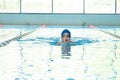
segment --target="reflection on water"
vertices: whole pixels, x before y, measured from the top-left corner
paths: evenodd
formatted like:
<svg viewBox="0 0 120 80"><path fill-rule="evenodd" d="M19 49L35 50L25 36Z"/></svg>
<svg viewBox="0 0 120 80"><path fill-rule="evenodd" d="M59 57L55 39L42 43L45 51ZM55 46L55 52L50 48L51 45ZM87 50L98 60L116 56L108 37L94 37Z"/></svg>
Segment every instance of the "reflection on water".
<svg viewBox="0 0 120 80"><path fill-rule="evenodd" d="M26 73L25 73L23 68L25 67L23 67L26 61L24 56L23 49L22 45L20 43L19 46L20 50L19 48L20 52L20 55L21 63L18 68L19 72L18 70L19 74L18 72L19 78L15 78L15 80L28 80L26 77Z"/></svg>
<svg viewBox="0 0 120 80"><path fill-rule="evenodd" d="M65 56L70 56L71 54L71 44L69 43L62 43L61 47L62 45L62 55Z"/></svg>
<svg viewBox="0 0 120 80"><path fill-rule="evenodd" d="M74 34L77 32L78 35L79 31L80 33L76 38L76 35L73 35L72 41L74 41L76 45L71 46L71 45L67 43L60 46L56 45L57 42L59 42L59 37L47 37L41 36L45 34L41 33L40 31L25 37L19 40L11 42L6 46L0 48L0 59L1 63L0 68L0 76L1 74L0 80L120 80L120 67L119 69L120 63L119 65L120 59L120 40L115 38L115 37L110 36L103 33L95 30L83 29L71 29L71 32ZM46 31L49 31L49 35L50 34L59 32L58 31L55 29L46 29ZM71 55L69 59L63 58L61 58L61 54L64 54ZM115 29L109 29L109 31L111 31L115 34L120 33ZM61 31L59 31L60 32L63 30L61 29L60 28ZM45 33L45 30L42 31ZM85 35L83 38L83 34ZM92 34L95 33L97 34Z"/></svg>

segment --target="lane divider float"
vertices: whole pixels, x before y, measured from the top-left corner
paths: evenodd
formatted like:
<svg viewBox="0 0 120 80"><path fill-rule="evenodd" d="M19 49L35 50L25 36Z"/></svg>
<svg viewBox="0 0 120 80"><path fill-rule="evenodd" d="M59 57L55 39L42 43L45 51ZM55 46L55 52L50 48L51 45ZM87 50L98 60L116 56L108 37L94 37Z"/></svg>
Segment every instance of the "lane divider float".
<svg viewBox="0 0 120 80"><path fill-rule="evenodd" d="M30 34L34 32L40 30L38 29L36 30L30 31L23 34L21 34L17 36L7 40L0 43L0 47L2 47L8 45L10 42L21 39L21 38ZM40 27L41 28L46 28L47 26L45 24Z"/></svg>
<svg viewBox="0 0 120 80"><path fill-rule="evenodd" d="M96 27L92 25L89 25L89 28L94 29L95 29L104 33L117 38L120 39L120 36L109 32L98 29L94 28Z"/></svg>

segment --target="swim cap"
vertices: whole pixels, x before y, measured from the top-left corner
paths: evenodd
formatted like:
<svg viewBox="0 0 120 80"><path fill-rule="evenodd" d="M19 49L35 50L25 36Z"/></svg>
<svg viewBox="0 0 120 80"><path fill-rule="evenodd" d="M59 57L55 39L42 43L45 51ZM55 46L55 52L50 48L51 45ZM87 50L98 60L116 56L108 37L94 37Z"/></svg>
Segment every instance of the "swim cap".
<svg viewBox="0 0 120 80"><path fill-rule="evenodd" d="M69 30L66 29L62 31L64 32L61 33L61 37L62 35L63 37L64 33L68 33L70 38L71 36L71 34Z"/></svg>

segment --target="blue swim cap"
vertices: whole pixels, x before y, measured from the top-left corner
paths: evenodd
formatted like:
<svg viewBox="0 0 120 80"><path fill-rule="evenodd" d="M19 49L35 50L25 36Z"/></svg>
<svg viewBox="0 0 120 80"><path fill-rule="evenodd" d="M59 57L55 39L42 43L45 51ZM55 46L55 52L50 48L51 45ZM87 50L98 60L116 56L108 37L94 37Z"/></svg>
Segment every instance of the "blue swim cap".
<svg viewBox="0 0 120 80"><path fill-rule="evenodd" d="M69 30L67 29L63 30L63 32L61 34L62 37L64 34L64 33L68 33L70 38L71 36L71 34Z"/></svg>

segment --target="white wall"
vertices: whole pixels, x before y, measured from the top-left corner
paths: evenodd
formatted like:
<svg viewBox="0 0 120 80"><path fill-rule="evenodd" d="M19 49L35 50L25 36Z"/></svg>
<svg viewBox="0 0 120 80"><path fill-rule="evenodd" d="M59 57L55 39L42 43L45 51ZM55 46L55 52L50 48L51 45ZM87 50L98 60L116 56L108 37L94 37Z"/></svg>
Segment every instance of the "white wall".
<svg viewBox="0 0 120 80"><path fill-rule="evenodd" d="M86 23L86 25L92 24L97 25L108 25L112 26L112 25L116 26L120 26L120 15L96 15L84 14L86 15L82 14L0 14L0 24L10 25L14 25L15 23L15 25L28 24L34 24L32 25L36 24L34 25L38 24L41 25L39 24L55 25L80 25L84 23L85 21Z"/></svg>

